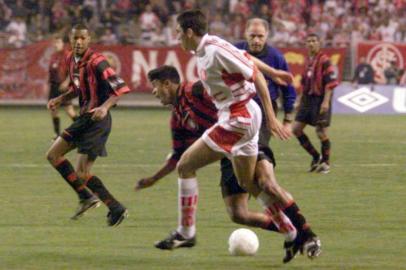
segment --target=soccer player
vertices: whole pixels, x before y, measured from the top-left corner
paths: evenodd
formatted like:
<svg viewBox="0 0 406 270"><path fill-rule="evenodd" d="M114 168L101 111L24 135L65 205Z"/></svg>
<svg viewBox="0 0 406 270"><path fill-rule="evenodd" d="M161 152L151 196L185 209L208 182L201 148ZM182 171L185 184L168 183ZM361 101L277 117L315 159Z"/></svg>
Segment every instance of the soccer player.
<svg viewBox="0 0 406 270"><path fill-rule="evenodd" d="M158 181L173 171L182 155L195 141L201 137L204 132L217 122L217 109L204 89L201 82L191 83L180 83L180 77L176 69L172 66L163 66L148 72L148 78L153 86L153 94L160 100L163 105L172 105L171 127L173 143L173 151L171 155L164 164L153 176L144 178L138 181L135 189L138 190L152 186ZM282 213L266 213L252 212L248 210L248 193L239 186L236 178L231 170L226 177L222 177L221 182L222 195L227 209L230 216L234 222L251 226L260 227L267 230L278 231L284 234L287 239L293 241L296 236L296 230L288 218ZM197 238L193 237L180 242L166 240L156 243L156 247L162 249L171 249L179 247L193 247ZM193 206L197 206L197 194L190 201ZM195 223L194 219L188 222Z"/></svg>
<svg viewBox="0 0 406 270"><path fill-rule="evenodd" d="M55 52L50 56L49 73L49 96L48 100L52 99L60 95L62 91L66 91L66 85L67 69L65 63L65 58L67 53L63 39L63 37L59 35L55 35L53 38L53 45ZM58 110L50 110L51 115L53 124L53 128L56 135L55 139L60 133L60 118L58 115ZM78 117L75 111L71 101L70 100L61 104L64 108L68 116L74 121Z"/></svg>
<svg viewBox="0 0 406 270"><path fill-rule="evenodd" d="M177 165L180 188L180 216L178 230L163 241L177 243L184 242L195 237L195 228L194 219L196 208L194 202L197 195L197 187L196 170L225 156L232 160L234 172L240 186L259 199L264 206L270 209L273 205L272 194L264 185L257 185L254 181L254 174L256 165L258 149L258 133L261 122L261 111L256 102L252 100L257 90L263 106L267 124L274 133L282 139L287 139L290 135L275 117L264 77L258 70L255 63L260 60L251 59L247 54L236 48L229 43L215 36L207 35L207 20L200 10L188 10L178 16L177 34L182 46L185 50L194 51L197 58L197 64L199 77L218 110L218 121L209 129L183 153ZM272 68L271 77L278 77L281 73L286 74L286 72L278 72Z"/></svg>
<svg viewBox="0 0 406 270"><path fill-rule="evenodd" d="M87 210L98 206L101 200L109 209L107 220L108 226L117 226L127 215L127 209L113 197L98 177L91 174L91 169L97 157L107 155L105 146L111 129L111 118L109 109L116 104L121 95L131 91L126 84L109 65L104 56L89 48L90 38L90 31L85 25L79 24L73 27L70 34L70 40L73 52L68 55L66 61L70 80L69 91L49 101L48 108L54 110L64 102L79 95L80 115L56 140L46 154L47 158L52 165L75 191L79 197L79 207L72 218L76 219L83 215ZM76 172L69 161L65 158L66 154L77 147L78 150L78 158Z"/></svg>
<svg viewBox="0 0 406 270"><path fill-rule="evenodd" d="M306 38L306 45L308 52L305 69L302 75L302 79L301 83L302 89L302 95L298 111L293 126L293 132L299 141L301 145L312 157L309 172L315 171L321 173L329 173L330 169L330 156L331 144L327 133L331 120L331 107L333 90L338 84L333 66L330 61L328 56L321 51L321 41L317 34L311 33ZM315 126L317 135L321 143L321 154L316 150L304 132L306 125Z"/></svg>

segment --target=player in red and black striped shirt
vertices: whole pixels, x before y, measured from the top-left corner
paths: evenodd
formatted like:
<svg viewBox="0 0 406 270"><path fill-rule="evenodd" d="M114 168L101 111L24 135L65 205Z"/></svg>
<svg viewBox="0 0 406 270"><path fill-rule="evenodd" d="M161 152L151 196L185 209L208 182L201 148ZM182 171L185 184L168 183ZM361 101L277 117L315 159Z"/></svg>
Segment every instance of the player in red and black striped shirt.
<svg viewBox="0 0 406 270"><path fill-rule="evenodd" d="M333 90L338 84L333 66L330 61L329 57L320 50L321 45L320 38L315 34L309 34L306 38L306 44L309 55L306 62L306 68L302 76L302 97L293 127L293 132L302 146L313 158L310 167L310 171L314 171L322 173L328 173L330 169L329 161L330 151L330 141L327 132L331 119L331 107ZM316 127L316 132L321 142L321 155L313 146L309 139L303 131L308 124Z"/></svg>
<svg viewBox="0 0 406 270"><path fill-rule="evenodd" d="M101 199L109 209L107 220L109 226L118 225L127 215L127 209L112 196L97 176L92 175L90 171L97 157L107 155L105 147L111 128L111 118L109 109L116 104L121 95L130 91L126 84L109 65L105 57L89 48L90 38L90 32L86 26L79 24L72 28L70 39L73 51L68 55L66 61L70 83L69 90L62 95L48 102L48 108L52 110L56 108L65 101L79 96L80 112L80 117L59 136L47 152L47 157L52 166L56 169L78 194L80 200L78 209L72 218L76 219L89 209L98 206ZM64 155L76 148L78 149L78 160L76 172Z"/></svg>
<svg viewBox="0 0 406 270"><path fill-rule="evenodd" d="M53 38L53 45L55 52L51 55L50 59L49 68L49 100L58 96L63 92L60 91L65 91L65 83L67 75L67 69L65 61L66 59L66 54L69 52L65 49L65 45L62 36L56 34ZM60 119L58 115L58 110L50 110L55 134L59 137L60 131ZM68 116L73 120L75 120L77 116L72 104L70 100L62 104Z"/></svg>
<svg viewBox="0 0 406 270"><path fill-rule="evenodd" d="M149 72L148 77L154 87L153 92L156 97L160 99L163 105L172 105L171 125L173 144L173 152L165 163L153 176L144 178L138 181L135 189L138 190L152 186L158 181L174 170L183 153L208 129L217 122L217 110L211 99L206 93L200 81L193 84L181 83L177 70L171 66L162 66ZM221 185L223 199L226 205L227 211L233 221L240 224L262 228L266 230L278 231L287 236L293 236L294 226L282 210L264 213L248 211L248 193L239 186L237 179L232 171L226 173L222 170ZM155 244L158 249L171 249L179 247L191 247L195 245L195 220L198 195L197 183L179 181L179 212L179 227L167 238ZM272 169L268 174L272 181L276 181ZM190 233L192 230L192 237L188 238L185 234ZM262 153L258 155L265 156L269 154Z"/></svg>

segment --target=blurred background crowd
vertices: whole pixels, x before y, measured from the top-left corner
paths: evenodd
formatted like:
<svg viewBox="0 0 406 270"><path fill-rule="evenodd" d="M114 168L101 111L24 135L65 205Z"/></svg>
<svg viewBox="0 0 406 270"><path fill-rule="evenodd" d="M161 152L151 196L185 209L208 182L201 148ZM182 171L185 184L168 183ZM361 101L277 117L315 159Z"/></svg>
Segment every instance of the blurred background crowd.
<svg viewBox="0 0 406 270"><path fill-rule="evenodd" d="M277 47L302 47L305 35L309 32L316 32L323 38L325 47L354 47L357 42L368 40L394 42L406 42L406 0L257 0L218 0L214 1L200 0L0 0L0 47L19 47L48 38L53 32L66 33L71 25L80 22L86 22L95 32L94 41L107 45L118 44L133 44L145 46L172 46L177 44L175 33L175 19L178 12L191 8L201 8L209 15L210 33L223 37L232 42L243 39L244 26L247 19L254 16L266 19L271 25L270 43Z"/></svg>

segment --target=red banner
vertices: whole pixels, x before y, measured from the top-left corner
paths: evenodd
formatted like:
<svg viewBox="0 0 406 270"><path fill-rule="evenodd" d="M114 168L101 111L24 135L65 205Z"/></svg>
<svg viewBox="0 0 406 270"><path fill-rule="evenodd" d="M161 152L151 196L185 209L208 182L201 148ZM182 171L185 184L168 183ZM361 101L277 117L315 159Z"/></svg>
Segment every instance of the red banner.
<svg viewBox="0 0 406 270"><path fill-rule="evenodd" d="M369 42L367 43L359 43L358 46L356 62L358 64L361 58L365 57L366 61L372 66L375 72L375 82L383 84L387 82L384 75L384 70L389 67L391 62L395 61L397 66L401 69L406 69L406 44L395 43L375 42ZM401 79L401 83L406 83L406 72Z"/></svg>
<svg viewBox="0 0 406 270"><path fill-rule="evenodd" d="M33 99L42 98L46 95L48 87L47 84L49 59L52 52L49 48L49 42L41 42L21 49L4 49L0 50L0 99Z"/></svg>
<svg viewBox="0 0 406 270"><path fill-rule="evenodd" d="M43 99L47 97L48 87L48 70L49 58L53 51L49 42L42 42L20 49L0 50L0 99ZM150 91L150 86L147 81L146 74L152 69L165 64L175 66L181 73L181 80L193 81L198 79L196 71L196 62L193 56L179 48L144 48L128 45L110 46L94 45L93 47L98 51L106 55L111 61L120 75L135 92ZM295 85L300 82L301 75L304 65L306 54L306 49L281 49L285 56L292 72L295 76ZM337 67L337 71L340 79L343 70L344 54L344 49L326 49L325 51L331 58L333 64Z"/></svg>

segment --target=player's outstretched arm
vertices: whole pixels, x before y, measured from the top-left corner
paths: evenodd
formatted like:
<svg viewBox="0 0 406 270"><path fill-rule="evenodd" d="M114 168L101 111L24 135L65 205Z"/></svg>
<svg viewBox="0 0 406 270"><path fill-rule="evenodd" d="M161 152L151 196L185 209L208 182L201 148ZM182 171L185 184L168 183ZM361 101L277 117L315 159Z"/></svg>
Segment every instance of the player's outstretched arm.
<svg viewBox="0 0 406 270"><path fill-rule="evenodd" d="M293 77L291 73L286 71L273 68L257 58L252 56L249 57L253 60L253 61L260 71L272 78L273 81L278 84L283 86L287 86L287 85L292 83L293 81Z"/></svg>
<svg viewBox="0 0 406 270"><path fill-rule="evenodd" d="M47 104L47 108L50 110L54 110L58 108L63 102L73 99L76 95L77 94L72 91L69 91L57 97L50 100L49 101Z"/></svg>
<svg viewBox="0 0 406 270"><path fill-rule="evenodd" d="M176 167L176 163L172 162L171 163L169 159L161 168L161 169L156 172L153 176L149 177L143 178L137 181L135 187L135 191L138 191L142 189L147 188L152 186L161 179L173 171Z"/></svg>
<svg viewBox="0 0 406 270"><path fill-rule="evenodd" d="M276 136L283 140L290 139L288 138L292 135L287 131L276 117L273 109L272 104L269 93L267 88L266 81L262 73L258 72L254 82L259 96L264 109L264 117L266 118L266 122L268 127L272 132Z"/></svg>

